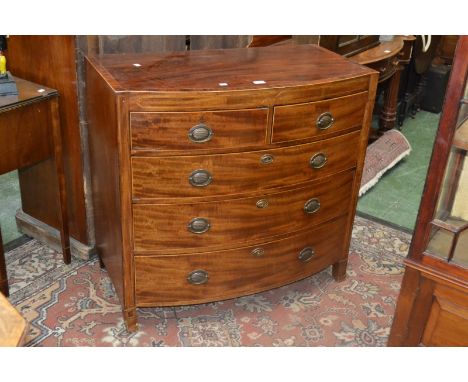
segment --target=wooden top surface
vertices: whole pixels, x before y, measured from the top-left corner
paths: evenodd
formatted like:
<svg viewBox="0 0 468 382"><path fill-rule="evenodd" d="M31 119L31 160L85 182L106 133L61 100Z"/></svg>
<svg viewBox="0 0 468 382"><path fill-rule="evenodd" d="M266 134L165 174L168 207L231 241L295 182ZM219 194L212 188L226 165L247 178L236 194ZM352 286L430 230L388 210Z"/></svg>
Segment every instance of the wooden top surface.
<svg viewBox="0 0 468 382"><path fill-rule="evenodd" d="M58 95L57 91L53 89L13 76L15 80L18 91L18 95L14 95L0 96L0 113L4 112L17 107L31 103L40 101L45 98Z"/></svg>
<svg viewBox="0 0 468 382"><path fill-rule="evenodd" d="M0 293L0 347L22 346L26 333L27 327L27 322L9 302L5 296Z"/></svg>
<svg viewBox="0 0 468 382"><path fill-rule="evenodd" d="M349 58L353 61L363 65L372 63L388 58L395 56L399 53L404 46L404 40L415 40L414 36L408 36L394 36L393 40L387 41L383 41L377 46L352 56Z"/></svg>
<svg viewBox="0 0 468 382"><path fill-rule="evenodd" d="M302 86L341 80L368 75L374 71L351 61L316 45L286 45L280 46L253 48L206 50L153 54L111 54L87 57L115 91L225 91Z"/></svg>

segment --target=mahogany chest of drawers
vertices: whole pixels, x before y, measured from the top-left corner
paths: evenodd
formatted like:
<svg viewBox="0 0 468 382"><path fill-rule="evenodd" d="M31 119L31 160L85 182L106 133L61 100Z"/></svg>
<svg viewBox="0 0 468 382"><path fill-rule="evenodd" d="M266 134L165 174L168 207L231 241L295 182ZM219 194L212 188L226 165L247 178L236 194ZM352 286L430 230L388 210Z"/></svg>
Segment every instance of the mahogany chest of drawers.
<svg viewBox="0 0 468 382"><path fill-rule="evenodd" d="M309 276L329 266L333 266L333 275L337 281L345 277L348 250L378 77L377 73L317 46L293 46L181 52L166 54L104 55L87 58L87 107L90 137L90 155L97 249L121 300L128 329L134 330L137 322L136 308L201 303L245 295L277 287Z"/></svg>

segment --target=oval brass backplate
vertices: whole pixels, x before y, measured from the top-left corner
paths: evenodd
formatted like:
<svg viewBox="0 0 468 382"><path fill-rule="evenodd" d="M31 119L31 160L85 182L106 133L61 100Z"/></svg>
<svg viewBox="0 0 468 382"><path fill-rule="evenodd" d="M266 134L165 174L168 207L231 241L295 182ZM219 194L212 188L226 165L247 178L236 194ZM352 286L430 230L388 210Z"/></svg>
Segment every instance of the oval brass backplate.
<svg viewBox="0 0 468 382"><path fill-rule="evenodd" d="M274 159L273 155L269 154L263 154L260 160L262 164L268 164L272 163Z"/></svg>
<svg viewBox="0 0 468 382"><path fill-rule="evenodd" d="M208 274L209 273L204 270L194 270L187 276L187 280L190 284L197 285L205 284L208 280L209 276Z"/></svg>
<svg viewBox="0 0 468 382"><path fill-rule="evenodd" d="M192 142L197 143L203 143L207 142L211 140L214 134L211 128L204 124L199 124L194 126L190 129L188 133L188 137Z"/></svg>
<svg viewBox="0 0 468 382"><path fill-rule="evenodd" d="M192 172L189 177L189 182L192 186L197 187L205 187L209 185L212 181L212 175L207 170L201 169L199 169Z"/></svg>
<svg viewBox="0 0 468 382"><path fill-rule="evenodd" d="M298 256L298 259L303 262L307 262L311 260L315 254L314 250L310 247L307 247L302 250L301 251Z"/></svg>
<svg viewBox="0 0 468 382"><path fill-rule="evenodd" d="M311 167L315 169L319 169L323 167L324 167L328 160L326 154L322 153L318 153L311 157L311 158L309 162Z"/></svg>
<svg viewBox="0 0 468 382"><path fill-rule="evenodd" d="M255 257L260 257L264 256L265 250L263 248L259 247L256 248L251 251L251 255Z"/></svg>
<svg viewBox="0 0 468 382"><path fill-rule="evenodd" d="M321 130L325 130L329 128L333 125L334 121L334 118L330 112L326 112L321 114L317 117L316 123L316 127Z"/></svg>
<svg viewBox="0 0 468 382"><path fill-rule="evenodd" d="M187 225L187 229L191 232L197 234L202 234L206 232L210 229L211 226L209 220L205 218L195 217L197 218L192 219Z"/></svg>
<svg viewBox="0 0 468 382"><path fill-rule="evenodd" d="M256 202L256 207L260 209L262 209L268 207L269 203L267 199L261 199Z"/></svg>
<svg viewBox="0 0 468 382"><path fill-rule="evenodd" d="M313 214L317 212L320 208L320 203L318 199L317 198L314 198L310 199L305 203L304 208L305 213L309 214Z"/></svg>

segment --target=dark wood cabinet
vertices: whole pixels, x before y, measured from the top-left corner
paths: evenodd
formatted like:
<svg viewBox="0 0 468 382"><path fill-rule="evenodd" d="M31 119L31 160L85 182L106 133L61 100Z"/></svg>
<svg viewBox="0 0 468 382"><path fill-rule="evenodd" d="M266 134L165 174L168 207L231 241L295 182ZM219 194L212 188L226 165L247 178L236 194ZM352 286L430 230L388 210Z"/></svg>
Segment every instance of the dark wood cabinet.
<svg viewBox="0 0 468 382"><path fill-rule="evenodd" d="M468 346L468 86L467 82L468 64L468 37L464 36L459 39L448 86L441 118L411 247L406 263L406 270L388 345L397 346L414 346L422 344L428 346Z"/></svg>
<svg viewBox="0 0 468 382"><path fill-rule="evenodd" d="M321 35L320 38L319 45L327 49L337 53L346 57L354 55L372 48L380 44L379 35Z"/></svg>
<svg viewBox="0 0 468 382"><path fill-rule="evenodd" d="M162 54L95 55L87 59L87 107L89 119L91 175L94 205L97 249L121 300L128 329L134 330L137 322L136 307L194 304L246 295L291 283L332 265L334 278L341 281L345 276L349 244L378 77L378 73L317 46L307 45L286 45L260 48L196 51Z"/></svg>

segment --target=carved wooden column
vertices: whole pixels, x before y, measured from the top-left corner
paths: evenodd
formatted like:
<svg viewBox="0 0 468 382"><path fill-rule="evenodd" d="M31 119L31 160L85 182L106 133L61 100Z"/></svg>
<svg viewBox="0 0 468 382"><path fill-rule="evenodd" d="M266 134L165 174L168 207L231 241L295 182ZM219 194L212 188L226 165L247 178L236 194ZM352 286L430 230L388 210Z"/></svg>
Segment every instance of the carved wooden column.
<svg viewBox="0 0 468 382"><path fill-rule="evenodd" d="M397 100L399 88L401 73L404 68L403 66L399 64L397 59L392 63L395 67L395 71L393 75L388 79L389 82L387 86L384 91L384 104L380 114L379 121L379 127L380 133L390 130L395 127L396 120L397 116Z"/></svg>

